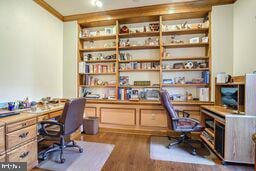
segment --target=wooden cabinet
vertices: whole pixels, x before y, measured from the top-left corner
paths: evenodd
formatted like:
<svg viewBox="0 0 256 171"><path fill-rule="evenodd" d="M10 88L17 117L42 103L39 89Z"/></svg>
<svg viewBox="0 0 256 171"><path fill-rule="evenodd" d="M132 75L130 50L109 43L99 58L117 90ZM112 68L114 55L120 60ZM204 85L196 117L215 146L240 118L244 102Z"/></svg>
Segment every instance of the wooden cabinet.
<svg viewBox="0 0 256 171"><path fill-rule="evenodd" d="M63 110L58 110L60 111L57 111L49 113L49 118L54 118L59 116L62 115Z"/></svg>
<svg viewBox="0 0 256 171"><path fill-rule="evenodd" d="M135 125L136 123L136 113L135 109L131 109L113 108L101 108L100 111L100 122L103 123L113 124L124 125Z"/></svg>
<svg viewBox="0 0 256 171"><path fill-rule="evenodd" d="M49 116L50 115L46 114L42 116L39 116L37 119L38 123L39 122L46 120L50 119L49 118Z"/></svg>
<svg viewBox="0 0 256 171"><path fill-rule="evenodd" d="M153 135L166 135L171 132L168 127L168 117L165 110L160 102L154 101L150 102L150 101L143 102L125 101L127 102L121 101L101 101L99 100L93 101L88 100L86 104L85 112L89 115L95 115L100 118L100 128L106 131L110 130L111 131L123 132L140 133L144 134L145 133ZM188 111L191 115L191 117L200 120L200 105L203 103L187 102L189 103L179 102L174 102L173 104L176 109L184 111ZM209 105L213 103L206 102L204 103Z"/></svg>
<svg viewBox="0 0 256 171"><path fill-rule="evenodd" d="M96 117L96 108L94 107L87 107L85 108L84 117Z"/></svg>
<svg viewBox="0 0 256 171"><path fill-rule="evenodd" d="M226 109L220 106L202 106L201 114L202 116L202 123L206 128L201 137L204 142L217 154L217 156L221 158L223 162L230 162L239 163L252 164L254 163L255 155L255 148L252 138L251 140L252 134L256 132L256 117L252 116L233 114L232 113L233 110Z"/></svg>
<svg viewBox="0 0 256 171"><path fill-rule="evenodd" d="M5 150L5 127L3 126L1 127L0 128L0 154L2 154Z"/></svg>
<svg viewBox="0 0 256 171"><path fill-rule="evenodd" d="M36 125L33 125L28 127L12 132L13 133L8 133L6 136L6 143L7 143L6 145L7 149L10 149L20 144L36 137L37 133L37 130Z"/></svg>
<svg viewBox="0 0 256 171"><path fill-rule="evenodd" d="M33 119L24 120L19 122L6 125L7 134L8 133L12 132L18 130L19 130L26 127L36 124L36 118L31 118Z"/></svg>
<svg viewBox="0 0 256 171"><path fill-rule="evenodd" d="M37 164L37 141L35 140L33 141L32 141L23 146L20 147L7 153L7 162L27 162L28 168L34 167L33 166L36 162Z"/></svg>
<svg viewBox="0 0 256 171"><path fill-rule="evenodd" d="M144 109L140 110L140 125L143 126L156 127L160 127L167 128L167 116L165 110L151 109Z"/></svg>
<svg viewBox="0 0 256 171"><path fill-rule="evenodd" d="M3 155L0 155L0 162L6 162L5 154L1 154Z"/></svg>

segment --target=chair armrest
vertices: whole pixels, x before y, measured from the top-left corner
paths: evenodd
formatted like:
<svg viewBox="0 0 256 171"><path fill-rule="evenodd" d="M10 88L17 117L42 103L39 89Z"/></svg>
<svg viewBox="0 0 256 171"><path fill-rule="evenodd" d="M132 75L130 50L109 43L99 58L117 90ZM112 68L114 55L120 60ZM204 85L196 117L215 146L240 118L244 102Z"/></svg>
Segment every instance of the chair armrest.
<svg viewBox="0 0 256 171"><path fill-rule="evenodd" d="M179 110L175 110L178 114L181 113L182 113L184 118L186 117L187 118L191 117L189 116L191 115L187 112Z"/></svg>
<svg viewBox="0 0 256 171"><path fill-rule="evenodd" d="M42 121L39 123L41 126L40 130L39 128L39 133L45 135L51 136L55 136L59 134L52 134L47 131L46 127L49 126L56 125L60 127L60 133L63 133L64 131L64 124L61 123L56 121L50 120L46 121Z"/></svg>
<svg viewBox="0 0 256 171"><path fill-rule="evenodd" d="M185 122L192 122L196 124L192 127L194 128L199 124L201 123L197 120L190 118L184 117L182 118L178 118L178 122L182 121Z"/></svg>

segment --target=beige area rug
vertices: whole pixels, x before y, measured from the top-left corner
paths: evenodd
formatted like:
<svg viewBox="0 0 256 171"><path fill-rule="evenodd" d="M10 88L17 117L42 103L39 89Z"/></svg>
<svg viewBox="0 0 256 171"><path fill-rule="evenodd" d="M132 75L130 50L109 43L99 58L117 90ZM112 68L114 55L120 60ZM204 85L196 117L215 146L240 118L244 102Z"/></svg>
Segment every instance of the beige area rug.
<svg viewBox="0 0 256 171"><path fill-rule="evenodd" d="M66 159L65 163L62 164L55 162L59 160L59 155L55 153L49 155L49 157L47 161L42 161L44 162L40 163L39 168L54 171L100 171L104 165L113 150L114 146L115 145L109 144L97 143L80 141L76 141L79 146L83 148L83 153L79 153L77 149L67 148L64 152L64 158Z"/></svg>
<svg viewBox="0 0 256 171"><path fill-rule="evenodd" d="M169 137L151 137L150 144L150 158L154 160L170 161L175 162L189 163L198 164L211 165L215 165L214 159L215 161L217 158L214 153L211 152L206 146L203 148L200 147L196 148L197 154L198 155L194 156L190 154L191 150L189 146L183 145L178 145L174 146L170 149L169 150L166 146L172 141L167 138Z"/></svg>

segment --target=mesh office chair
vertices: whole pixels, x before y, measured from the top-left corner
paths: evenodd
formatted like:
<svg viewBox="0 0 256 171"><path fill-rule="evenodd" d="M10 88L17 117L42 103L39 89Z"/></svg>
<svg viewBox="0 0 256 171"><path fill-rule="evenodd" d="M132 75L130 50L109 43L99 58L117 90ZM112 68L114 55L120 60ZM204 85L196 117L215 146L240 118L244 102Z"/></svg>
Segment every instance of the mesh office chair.
<svg viewBox="0 0 256 171"><path fill-rule="evenodd" d="M84 98L78 98L73 100L72 100L65 103L64 109L61 118L57 121L47 120L49 121L44 121L40 122L41 127L39 130L39 134L43 136L46 140L47 139L51 140L51 138L56 139L56 137L59 141L59 143L55 143L47 150L40 154L42 159L45 160L47 159L49 153L60 151L60 162L64 164L65 160L63 156L63 151L65 148L74 147L78 148L79 152L82 153L83 149L76 144L73 140L67 142L64 140L77 130L79 129L82 124L83 120L83 116L84 112L86 99ZM56 131L52 131L51 127L57 127L59 128L57 132Z"/></svg>
<svg viewBox="0 0 256 171"><path fill-rule="evenodd" d="M170 144L166 147L170 149L172 146L183 143L187 143L192 149L191 155L196 155L196 151L195 147L192 146L193 143L197 143L204 147L204 145L200 140L196 140L189 138L189 134L193 132L201 132L205 129L204 128L197 120L190 118L189 117L190 114L186 112L182 111L175 110L173 106L170 101L169 93L165 90L160 92L161 98L162 103L167 112L169 120L169 127L174 131L180 133L180 136L177 138L173 138L169 137L170 140L173 139L176 141L170 143ZM180 112L184 114L182 118L178 115Z"/></svg>

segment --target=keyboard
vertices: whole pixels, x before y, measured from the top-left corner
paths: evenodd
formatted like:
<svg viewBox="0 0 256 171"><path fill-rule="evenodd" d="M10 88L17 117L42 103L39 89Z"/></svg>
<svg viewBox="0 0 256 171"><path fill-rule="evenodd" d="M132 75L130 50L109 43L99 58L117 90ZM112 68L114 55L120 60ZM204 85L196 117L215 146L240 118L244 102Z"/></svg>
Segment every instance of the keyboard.
<svg viewBox="0 0 256 171"><path fill-rule="evenodd" d="M0 113L0 118L2 118L6 117L20 114L19 112L7 112L5 113Z"/></svg>

